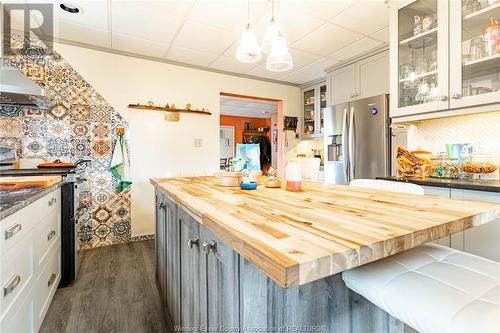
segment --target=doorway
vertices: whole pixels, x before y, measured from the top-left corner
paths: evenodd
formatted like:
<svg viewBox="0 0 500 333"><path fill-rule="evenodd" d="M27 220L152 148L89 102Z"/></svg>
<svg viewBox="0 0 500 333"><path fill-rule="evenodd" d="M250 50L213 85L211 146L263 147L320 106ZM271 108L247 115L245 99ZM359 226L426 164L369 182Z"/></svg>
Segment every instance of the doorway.
<svg viewBox="0 0 500 333"><path fill-rule="evenodd" d="M282 100L226 93L220 93L220 168L225 169L233 158L240 160L248 168L266 173L271 167L276 170L282 170L282 131L278 131L282 126Z"/></svg>

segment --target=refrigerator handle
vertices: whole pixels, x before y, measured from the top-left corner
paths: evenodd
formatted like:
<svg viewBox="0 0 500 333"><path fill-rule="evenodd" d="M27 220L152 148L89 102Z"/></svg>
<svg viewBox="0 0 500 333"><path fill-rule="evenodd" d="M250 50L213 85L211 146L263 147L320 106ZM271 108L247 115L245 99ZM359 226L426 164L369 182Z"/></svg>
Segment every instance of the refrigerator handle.
<svg viewBox="0 0 500 333"><path fill-rule="evenodd" d="M344 113L342 131L342 149L343 167L344 177L347 183L349 183L349 164L348 143L348 121L349 113L347 107L345 110L344 108Z"/></svg>
<svg viewBox="0 0 500 333"><path fill-rule="evenodd" d="M354 180L355 178L355 143L356 145L355 138L355 128L354 111L354 107L351 107L350 110L349 132L348 142L349 158L349 180Z"/></svg>

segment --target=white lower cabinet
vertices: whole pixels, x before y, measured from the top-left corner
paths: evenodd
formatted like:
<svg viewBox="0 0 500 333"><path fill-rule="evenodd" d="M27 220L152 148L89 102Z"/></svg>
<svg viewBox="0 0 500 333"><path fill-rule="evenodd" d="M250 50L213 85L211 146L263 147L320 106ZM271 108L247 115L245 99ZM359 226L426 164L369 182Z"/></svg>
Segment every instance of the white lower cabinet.
<svg viewBox="0 0 500 333"><path fill-rule="evenodd" d="M439 197L450 198L450 194L451 192L450 188L441 187L427 186L423 186L425 195L434 196ZM433 242L434 243L449 247L451 246L451 238L453 235L451 236L447 236Z"/></svg>
<svg viewBox="0 0 500 333"><path fill-rule="evenodd" d="M61 223L60 188L48 194L22 209L0 221L0 282L2 286L2 291L0 297L0 333L38 332L61 277L61 244L60 231Z"/></svg>
<svg viewBox="0 0 500 333"><path fill-rule="evenodd" d="M436 243L496 261L500 263L500 218L498 220L470 228L466 230L441 239L436 241ZM480 201L500 204L500 193L492 192L470 190L443 188L444 187L423 186L426 195L437 196L459 200L476 201Z"/></svg>
<svg viewBox="0 0 500 333"><path fill-rule="evenodd" d="M495 221L491 222L468 229L458 234L452 241L451 247L486 258L499 262L500 262L500 218ZM468 190L451 189L451 199L475 201L480 201L500 204L500 193Z"/></svg>

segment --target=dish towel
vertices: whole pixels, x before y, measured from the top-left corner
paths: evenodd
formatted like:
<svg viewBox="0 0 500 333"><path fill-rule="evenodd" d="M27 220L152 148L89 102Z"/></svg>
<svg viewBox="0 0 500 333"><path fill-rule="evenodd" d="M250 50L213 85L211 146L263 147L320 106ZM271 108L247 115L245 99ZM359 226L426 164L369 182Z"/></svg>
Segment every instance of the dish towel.
<svg viewBox="0 0 500 333"><path fill-rule="evenodd" d="M123 191L133 183L130 180L130 171L129 160L127 154L127 150L125 144L124 136L122 133L117 140L114 149L111 164L109 168L111 172L118 180L118 184L116 189L119 193Z"/></svg>

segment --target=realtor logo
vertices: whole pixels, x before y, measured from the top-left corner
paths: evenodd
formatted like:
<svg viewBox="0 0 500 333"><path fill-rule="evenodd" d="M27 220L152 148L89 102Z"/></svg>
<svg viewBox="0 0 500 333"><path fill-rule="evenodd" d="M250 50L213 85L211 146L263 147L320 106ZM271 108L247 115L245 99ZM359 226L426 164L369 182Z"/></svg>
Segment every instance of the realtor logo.
<svg viewBox="0 0 500 333"><path fill-rule="evenodd" d="M1 38L2 56L10 55L14 50L12 40L13 35L24 36L22 49L29 49L32 45L33 41L42 40L46 47L45 52L47 54L52 52L53 42L53 4L41 3L5 3L1 5L2 30ZM32 15L37 13L36 20L31 19Z"/></svg>

